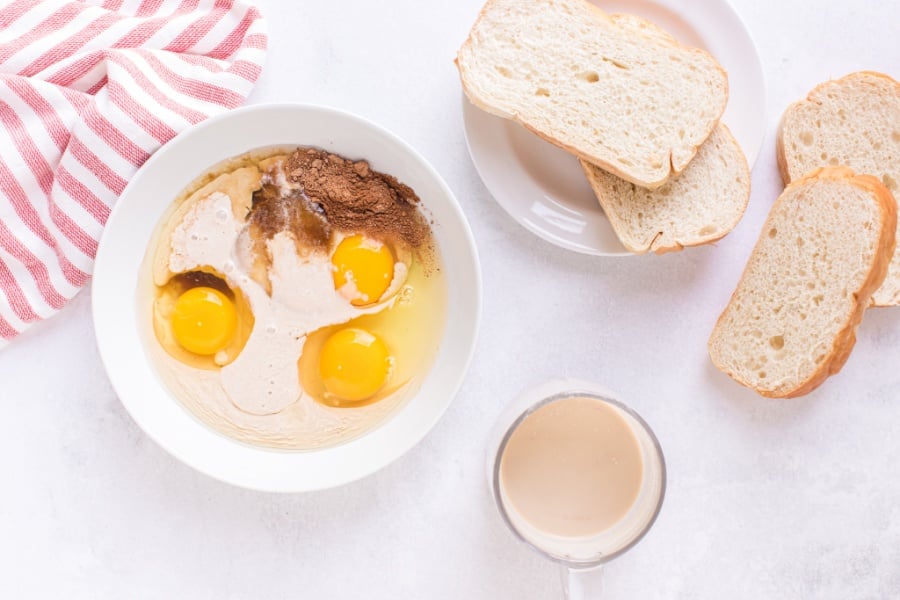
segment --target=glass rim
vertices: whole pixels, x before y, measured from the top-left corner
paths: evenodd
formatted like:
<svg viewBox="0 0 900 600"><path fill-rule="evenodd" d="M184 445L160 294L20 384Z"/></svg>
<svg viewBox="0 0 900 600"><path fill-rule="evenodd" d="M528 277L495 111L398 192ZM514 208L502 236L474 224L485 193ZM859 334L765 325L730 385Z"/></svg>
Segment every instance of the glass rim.
<svg viewBox="0 0 900 600"><path fill-rule="evenodd" d="M667 487L667 469L664 455L658 439L649 424L632 408L620 401L609 396L582 388L575 387L541 398L527 407L506 427L493 459L491 479L492 489L495 504L507 528L521 541L540 555L568 568L581 570L596 568L616 558L636 545L647 533L655 522L661 510ZM561 400L582 397L607 403L624 412L635 420L647 434L659 461L660 467L660 493L652 514L638 534L622 547L610 554L601 554L598 558L591 560L579 560L569 559L547 552L525 537L513 523L501 498L500 477L501 460L512 435L527 417L543 407Z"/></svg>

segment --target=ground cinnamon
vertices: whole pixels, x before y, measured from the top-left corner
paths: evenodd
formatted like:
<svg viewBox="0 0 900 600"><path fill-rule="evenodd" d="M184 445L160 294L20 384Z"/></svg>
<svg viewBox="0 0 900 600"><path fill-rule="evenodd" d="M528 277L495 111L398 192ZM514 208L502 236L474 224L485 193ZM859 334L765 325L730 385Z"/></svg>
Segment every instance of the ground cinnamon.
<svg viewBox="0 0 900 600"><path fill-rule="evenodd" d="M265 183L253 195L253 206L249 219L254 232L254 239L261 240L256 232L262 233L263 238L271 238L281 231L291 231L295 239L303 248L326 248L331 236L331 226L323 214L304 195L301 190L293 190L286 194L277 186L271 183Z"/></svg>
<svg viewBox="0 0 900 600"><path fill-rule="evenodd" d="M365 234L376 239L399 238L415 249L429 241L430 226L418 208L419 198L410 187L398 181L395 177L372 170L366 160L352 161L319 149L311 148L298 148L285 162L284 170L289 182L297 186L316 211L321 211L332 228L342 231Z"/></svg>

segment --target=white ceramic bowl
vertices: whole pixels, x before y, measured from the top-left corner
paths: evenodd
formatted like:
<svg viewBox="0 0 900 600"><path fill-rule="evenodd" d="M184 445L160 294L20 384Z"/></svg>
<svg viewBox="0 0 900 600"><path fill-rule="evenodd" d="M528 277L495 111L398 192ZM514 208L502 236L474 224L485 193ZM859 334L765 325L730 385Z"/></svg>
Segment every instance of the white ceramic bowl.
<svg viewBox="0 0 900 600"><path fill-rule="evenodd" d="M167 451L190 466L220 480L258 490L292 492L320 489L347 483L379 470L406 452L425 436L450 404L462 381L475 344L481 309L481 273L471 232L453 193L435 170L411 147L392 134L360 117L324 107L294 104L255 105L226 113L189 129L159 150L132 180L113 210L99 247L93 280L93 313L100 354L117 395L140 427ZM160 381L145 351L142 329L150 316L137 314L138 273L153 231L166 208L186 185L218 162L257 148L276 145L315 146L348 156L368 159L374 169L394 175L414 189L434 221L434 233L442 255L448 292L447 323L436 360L415 397L378 427L350 442L317 451L293 452L268 449L239 443L209 428L188 412Z"/></svg>

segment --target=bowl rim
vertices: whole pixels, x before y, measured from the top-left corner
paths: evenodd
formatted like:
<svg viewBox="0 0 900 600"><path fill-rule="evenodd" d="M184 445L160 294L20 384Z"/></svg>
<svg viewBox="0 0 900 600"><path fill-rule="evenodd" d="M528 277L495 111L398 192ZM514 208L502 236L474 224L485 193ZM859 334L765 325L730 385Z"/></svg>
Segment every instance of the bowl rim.
<svg viewBox="0 0 900 600"><path fill-rule="evenodd" d="M473 234L463 211L451 188L432 165L416 150L396 134L357 114L324 105L295 102L254 104L227 111L187 128L153 154L130 180L112 209L98 245L92 284L92 313L98 352L114 391L131 417L145 434L176 459L213 478L237 486L258 491L291 493L331 488L361 479L391 464L419 443L433 428L457 394L466 376L476 348L483 310L482 271ZM429 402L429 410L401 436L384 435L422 392L422 388L406 401L402 408L362 435L347 442L313 451L288 451L247 444L226 436L203 423L182 405L159 379L141 343L131 349L130 358L140 354L139 363L129 362L116 346L124 323L117 323L109 302L122 301L106 291L115 288L115 271L112 254L117 248L115 238L122 215L130 209L128 200L139 186L146 185L146 176L192 140L230 120L276 111L297 112L307 117L324 116L349 123L350 127L366 129L389 144L437 187L453 224L455 236L453 244L467 260L462 268L471 275L471 281L463 281L472 310L467 328L451 322L449 306L441 347L450 336L460 336L462 347L447 362L443 370L452 369L443 382L440 399ZM153 420L136 392L130 369L149 371L157 387L153 392L161 392L183 413L185 420L177 425L196 431L199 426L208 433L193 441L168 433ZM224 444L243 459L239 469L210 465L209 448L192 451L208 443L222 450ZM267 477L249 476L242 472L246 467L271 461ZM328 462L326 455L332 455L340 471L338 476L321 467ZM440 350L421 387L434 375L444 349ZM136 305L126 310L137 331ZM376 460L371 459L372 448L365 447L382 443ZM274 481L278 475L289 474L291 481ZM304 464L316 464L316 469L304 473ZM252 143L247 152L267 145ZM146 245L141 243L140 256L146 252ZM304 141L298 140L294 144L303 147ZM210 168L220 161L210 160ZM354 457L366 459L355 463ZM169 205L169 199L160 210Z"/></svg>

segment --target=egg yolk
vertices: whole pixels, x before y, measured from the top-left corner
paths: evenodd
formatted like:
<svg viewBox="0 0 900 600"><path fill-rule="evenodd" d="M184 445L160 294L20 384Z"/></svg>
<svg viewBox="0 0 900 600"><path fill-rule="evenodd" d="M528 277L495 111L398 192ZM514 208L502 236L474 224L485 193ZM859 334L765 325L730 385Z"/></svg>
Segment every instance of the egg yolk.
<svg viewBox="0 0 900 600"><path fill-rule="evenodd" d="M184 349L195 354L207 356L215 354L226 347L236 332L237 324L237 316L234 304L225 294L213 288L207 287L196 287L188 290L179 296L175 304L172 320L172 328L175 339Z"/></svg>
<svg viewBox="0 0 900 600"><path fill-rule="evenodd" d="M323 344L319 358L319 370L322 381L327 392L346 401L355 402L367 399L372 396L382 388L389 374L391 364L387 348L381 339L367 331L357 328L344 328L331 335Z"/></svg>
<svg viewBox="0 0 900 600"><path fill-rule="evenodd" d="M361 235L353 235L342 240L332 256L333 274L335 288L348 298L354 306L359 306L377 302L389 287L393 278L394 258L389 248L384 244Z"/></svg>

